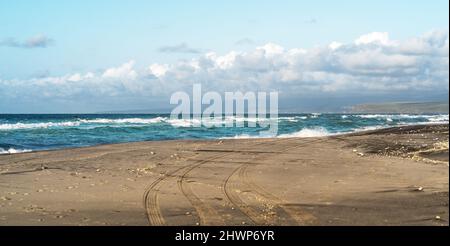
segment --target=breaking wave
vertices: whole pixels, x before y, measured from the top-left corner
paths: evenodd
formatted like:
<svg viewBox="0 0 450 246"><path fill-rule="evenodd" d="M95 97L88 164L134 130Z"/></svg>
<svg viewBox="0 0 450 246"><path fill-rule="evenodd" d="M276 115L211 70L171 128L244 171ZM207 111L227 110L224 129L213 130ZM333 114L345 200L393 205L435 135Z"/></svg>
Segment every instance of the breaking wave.
<svg viewBox="0 0 450 246"><path fill-rule="evenodd" d="M98 124L151 124L163 122L167 120L167 118L165 117L158 117L154 118L147 119L143 118L134 118L114 119L109 119L103 118L87 120L85 119L80 119L79 121L80 123L93 124L91 123Z"/></svg>
<svg viewBox="0 0 450 246"><path fill-rule="evenodd" d="M425 115L403 114L368 114L366 115L355 115L353 116L365 119L374 119L385 120L391 122L395 120L422 119L428 121L426 122L447 123L449 122L449 115L439 114L441 115Z"/></svg>
<svg viewBox="0 0 450 246"><path fill-rule="evenodd" d="M329 131L322 127L317 127L315 128L305 128L297 132L286 134L282 134L277 137L282 138L292 138L297 137L302 138L319 137L328 136L332 134Z"/></svg>
<svg viewBox="0 0 450 246"><path fill-rule="evenodd" d="M18 149L10 148L6 150L2 148L0 148L0 154L12 154L23 153L30 152L33 150L24 149L22 150Z"/></svg>
<svg viewBox="0 0 450 246"><path fill-rule="evenodd" d="M80 119L76 121L53 122L31 123L20 123L22 122L10 124L8 123L4 124L0 124L0 130L15 130L28 129L51 128L76 127L80 126L84 124L112 124L110 125L119 124L137 124L135 125L143 124L141 125L148 124L153 124L163 122L168 118L160 117L155 118L146 119L142 118L135 118L113 119L100 118L98 119Z"/></svg>
<svg viewBox="0 0 450 246"><path fill-rule="evenodd" d="M58 127L70 127L79 126L80 122L48 122L44 123L25 123L5 124L0 124L0 130L10 130L29 129L43 128Z"/></svg>

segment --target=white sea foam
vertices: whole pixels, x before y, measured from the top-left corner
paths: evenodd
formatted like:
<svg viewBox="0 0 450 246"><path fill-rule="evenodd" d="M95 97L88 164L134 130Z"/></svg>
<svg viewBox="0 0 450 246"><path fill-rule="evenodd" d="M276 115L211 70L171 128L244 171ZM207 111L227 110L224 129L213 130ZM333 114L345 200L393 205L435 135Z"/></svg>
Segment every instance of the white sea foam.
<svg viewBox="0 0 450 246"><path fill-rule="evenodd" d="M167 118L163 117L155 117L157 118L152 118L148 119L144 118L133 118L113 119L108 119L104 118L92 119L89 120L85 119L80 119L79 121L80 123L91 124L153 124L163 122L167 120Z"/></svg>
<svg viewBox="0 0 450 246"><path fill-rule="evenodd" d="M306 116L292 116L290 117L279 117L278 120L281 121L297 122L299 122L301 120L305 120L309 118Z"/></svg>
<svg viewBox="0 0 450 246"><path fill-rule="evenodd" d="M56 127L70 127L79 126L81 122L74 122L68 121L70 122L56 122L36 123L25 123L5 124L0 124L0 130L10 130L29 129L43 128Z"/></svg>
<svg viewBox="0 0 450 246"><path fill-rule="evenodd" d="M348 131L336 132L330 132L323 127L305 128L299 131L291 133L278 135L277 138L307 138L318 137L333 136L346 134L360 132L383 129L390 126L386 125L380 125L376 126L371 126L363 127ZM241 135L237 135L233 137L225 137L220 139L241 139L264 138L269 138L274 136L264 136L243 134Z"/></svg>
<svg viewBox="0 0 450 246"><path fill-rule="evenodd" d="M11 124L0 124L0 130L9 130L32 129L44 128L61 127L76 127L82 124L142 124L153 124L163 122L167 120L167 118L161 117L148 119L140 118L135 118L113 119L106 119L102 118L96 119L80 119L76 121L54 122L30 123L20 123L22 122Z"/></svg>
<svg viewBox="0 0 450 246"><path fill-rule="evenodd" d="M20 150L12 148L10 148L7 150L6 150L2 148L0 148L0 154L11 154L22 153L31 152L31 150L26 149Z"/></svg>
<svg viewBox="0 0 450 246"><path fill-rule="evenodd" d="M248 134L242 134L240 135L236 135L232 137L223 137L219 139L248 139L265 138L269 138L269 136L250 135Z"/></svg>
<svg viewBox="0 0 450 246"><path fill-rule="evenodd" d="M225 117L221 117L213 118L215 117L207 118L203 118L199 119L195 118L191 119L171 119L165 120L165 122L170 124L175 127L187 127L200 126L200 124L207 125L223 126L227 126L229 124L242 123L246 122L251 123L257 123L267 121L271 119L269 118L257 118L253 117L251 118L247 117L227 116Z"/></svg>
<svg viewBox="0 0 450 246"><path fill-rule="evenodd" d="M195 125L199 125L201 124L201 120L199 119L169 119L171 120L167 120L167 124L168 123L175 127L191 127Z"/></svg>
<svg viewBox="0 0 450 246"><path fill-rule="evenodd" d="M438 115L426 115L406 114L368 114L364 115L354 115L354 116L362 118L371 119L384 119L388 121L394 120L419 119L426 119L427 121L434 122L440 122L444 123L449 121L449 115L440 114Z"/></svg>
<svg viewBox="0 0 450 246"><path fill-rule="evenodd" d="M305 128L297 132L286 134L282 134L277 137L282 138L290 138L297 137L304 138L315 137L319 137L328 136L332 134L325 129L326 128L321 127L317 127L315 128Z"/></svg>
<svg viewBox="0 0 450 246"><path fill-rule="evenodd" d="M278 121L284 121L293 122L297 122L299 121L297 117L280 117L279 116Z"/></svg>
<svg viewBox="0 0 450 246"><path fill-rule="evenodd" d="M449 122L449 115L435 115L433 116L428 118L428 121L433 122L435 122L440 123L438 122L447 123Z"/></svg>

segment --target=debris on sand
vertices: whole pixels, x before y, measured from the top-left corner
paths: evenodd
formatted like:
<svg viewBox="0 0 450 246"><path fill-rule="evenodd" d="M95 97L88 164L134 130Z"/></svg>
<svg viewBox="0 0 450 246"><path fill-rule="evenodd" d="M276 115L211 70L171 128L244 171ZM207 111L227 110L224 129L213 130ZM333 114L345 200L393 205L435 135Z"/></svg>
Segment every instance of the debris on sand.
<svg viewBox="0 0 450 246"><path fill-rule="evenodd" d="M415 187L414 191L422 192L424 190L423 187L420 186L416 188Z"/></svg>

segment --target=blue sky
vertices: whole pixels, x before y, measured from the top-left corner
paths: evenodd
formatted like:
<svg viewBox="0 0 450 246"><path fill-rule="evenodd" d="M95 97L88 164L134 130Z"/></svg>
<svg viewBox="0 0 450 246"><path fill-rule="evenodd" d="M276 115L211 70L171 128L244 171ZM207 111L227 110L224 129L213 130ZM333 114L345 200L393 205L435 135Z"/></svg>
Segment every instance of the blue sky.
<svg viewBox="0 0 450 246"><path fill-rule="evenodd" d="M1 0L0 6L0 83L5 84L0 90L0 104L0 112L10 111L19 112L58 112L66 108L76 111L88 111L86 106L77 106L82 99L84 88L79 87L70 89L79 93L61 93L61 84L55 83L41 87L28 85L42 78L52 78L77 74L102 74L109 69L118 68L132 61L132 70L138 74L131 79L122 77L118 79L122 84L126 80L138 80L142 83L145 71L152 64L181 68L180 62L200 59L210 52L222 57L231 52L244 52L251 53L267 44L275 44L287 51L294 49L312 50L327 46L331 43L352 44L361 36L372 33L388 33L389 39L401 42L422 37L422 41L436 48L442 48L441 53L448 61L448 46L444 46L446 36L448 41L448 1L441 0L427 1L398 0L394 1L355 1L351 0L335 1L271 1L265 0L229 1L174 1L124 1L104 0L76 1L26 0L6 1ZM146 108L148 103L161 93L153 91L139 97L152 99L134 99L132 88L127 95L121 95L121 108ZM105 96L112 98L119 95L113 93L97 95L87 88L86 96L91 100L89 104L99 105L98 110L106 109ZM260 88L245 71L240 79L248 85L244 89ZM375 89L370 98L397 98L394 94ZM448 93L448 88L434 80L435 91L426 92L431 96L444 92ZM426 34L437 30L443 43L437 44ZM33 94L20 92L34 90L38 95L44 92L49 98L33 99ZM407 94L423 96L423 92L406 89L398 96ZM59 108L43 101L56 100L65 107ZM214 84L215 76L207 74L201 78ZM432 61L428 59L419 63L410 65L437 63L443 60ZM429 81L422 73L412 79ZM184 80L199 80L197 72ZM161 79L158 83L150 79L154 86L163 83L172 83ZM52 97L52 86L60 93ZM288 83L302 83L301 79L294 79ZM406 54L398 51L393 58ZM317 101L324 95L317 92ZM176 85L166 89L168 94ZM343 91L332 95L346 95ZM275 85L270 89L280 89ZM161 97L159 101L169 100ZM410 47L409 42L403 47ZM98 101L91 99L98 96ZM85 80L92 78L88 75Z"/></svg>

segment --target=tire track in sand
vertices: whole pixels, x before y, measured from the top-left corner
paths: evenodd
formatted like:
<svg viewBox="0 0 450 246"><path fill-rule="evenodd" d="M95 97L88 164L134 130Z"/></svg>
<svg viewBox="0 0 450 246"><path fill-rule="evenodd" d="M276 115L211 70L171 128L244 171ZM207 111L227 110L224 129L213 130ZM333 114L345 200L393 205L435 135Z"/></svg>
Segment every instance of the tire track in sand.
<svg viewBox="0 0 450 246"><path fill-rule="evenodd" d="M205 163L213 161L215 159L223 157L232 153L228 153L226 154L218 154L204 160L195 160L195 162L175 169L171 171L164 174L163 176L159 177L149 185L146 187L143 196L143 202L147 217L148 221L150 225L161 226L166 224L163 216L161 210L159 203L159 191L163 186L163 182L170 178L174 178L178 177L184 180L187 174L194 169L199 166ZM191 188L181 187L184 182L178 181L179 187L183 194L189 201L200 215L203 211L207 211L207 209L203 209L202 203L200 199L196 198L195 194L189 189ZM185 169L187 170L183 173L180 172Z"/></svg>
<svg viewBox="0 0 450 246"><path fill-rule="evenodd" d="M218 219L223 224L225 224L225 221L222 216L220 216L216 210L211 206L202 201L192 190L189 185L186 181L190 172L206 163L212 162L216 159L225 157L236 153L232 151L219 151L226 153L206 160L203 160L187 168L177 181L179 188L195 209L197 213L199 221L199 225L204 225L214 221ZM263 145L270 143L282 141L283 140L278 139L267 142L266 141L253 145L252 147ZM231 202L233 202L226 195L225 197ZM251 218L250 216L246 215L247 217ZM244 150L240 152L245 152ZM246 212L242 211L244 214Z"/></svg>
<svg viewBox="0 0 450 246"><path fill-rule="evenodd" d="M146 213L147 219L150 225L160 226L165 225L165 221L162 215L161 209L159 203L159 191L162 186L163 181L171 177L175 177L177 173L184 169L186 169L196 164L197 163L191 163L193 164L188 164L184 166L179 167L171 171L166 173L162 176L159 177L149 185L145 188L143 196L143 204ZM168 157L163 159L165 160L169 159Z"/></svg>
<svg viewBox="0 0 450 246"><path fill-rule="evenodd" d="M276 196L262 188L251 180L248 175L248 170L249 164L242 164L233 171L223 182L222 187L223 192L231 203L241 210L255 225L267 225L280 224L280 222L287 224L301 224L308 220L311 220L315 218L310 214L302 211L296 211L284 206L285 202ZM256 209L243 201L239 196L238 191L243 191L244 189L247 193L251 192L265 202L266 208L269 211L266 214L262 213L260 209ZM285 153L290 150L303 146L317 142L326 141L323 139L317 139L306 142L281 150L280 153ZM237 174L238 178L243 184L244 187L240 187L236 182L229 182ZM265 156L259 156L251 160L254 161L263 158Z"/></svg>

